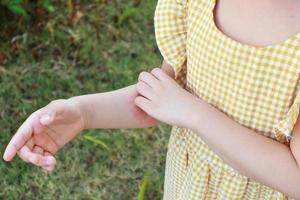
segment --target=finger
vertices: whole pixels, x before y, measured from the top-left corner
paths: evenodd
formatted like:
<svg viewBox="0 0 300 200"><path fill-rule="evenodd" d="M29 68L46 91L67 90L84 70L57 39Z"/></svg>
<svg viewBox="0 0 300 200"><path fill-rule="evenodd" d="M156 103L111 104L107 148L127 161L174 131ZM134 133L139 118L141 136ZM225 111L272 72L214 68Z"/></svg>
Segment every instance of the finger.
<svg viewBox="0 0 300 200"><path fill-rule="evenodd" d="M49 113L42 114L39 119L40 123L43 125L49 125L54 121L54 117L52 113L49 112Z"/></svg>
<svg viewBox="0 0 300 200"><path fill-rule="evenodd" d="M23 152L24 151L20 152L22 151L18 151L17 153L20 158L25 162L27 163L30 161L28 159Z"/></svg>
<svg viewBox="0 0 300 200"><path fill-rule="evenodd" d="M154 68L151 72L151 74L152 74L158 79L162 81L168 81L173 80L170 76L165 73L162 69L158 68Z"/></svg>
<svg viewBox="0 0 300 200"><path fill-rule="evenodd" d="M48 128L46 128L45 131L39 134L35 134L34 140L34 144L39 147L40 147L45 151L47 151L53 154L55 154L60 148L59 144L57 144L51 136L51 134L56 134L52 129Z"/></svg>
<svg viewBox="0 0 300 200"><path fill-rule="evenodd" d="M35 145L34 142L33 138L30 138L25 144L29 149L33 149L34 145Z"/></svg>
<svg viewBox="0 0 300 200"><path fill-rule="evenodd" d="M28 152L30 151L29 147L25 145L26 146L24 146L17 152L19 156L22 160L26 162L30 162L30 157L31 157L29 153Z"/></svg>
<svg viewBox="0 0 300 200"><path fill-rule="evenodd" d="M30 149L33 149L34 145L33 139L32 138L28 140L25 145ZM27 158L25 157L24 156L24 155L20 153L20 151L17 152L18 155L23 161L28 162L29 162Z"/></svg>
<svg viewBox="0 0 300 200"><path fill-rule="evenodd" d="M34 119L31 115L20 127L12 138L11 140L7 146L3 156L3 159L6 161L11 161L14 157L18 151L27 141L31 136L32 134L32 124Z"/></svg>
<svg viewBox="0 0 300 200"><path fill-rule="evenodd" d="M152 114L153 114L154 106L151 102L151 101L141 96L139 96L135 98L134 102L135 104L149 115L152 117L153 117Z"/></svg>
<svg viewBox="0 0 300 200"><path fill-rule="evenodd" d="M153 90L150 86L145 83L141 81L139 81L136 86L136 88L139 93L140 94L150 100L154 100L156 96Z"/></svg>
<svg viewBox="0 0 300 200"><path fill-rule="evenodd" d="M11 161L14 157L18 151L27 141L32 135L33 131L33 124L36 124L36 122L40 121L40 124L44 125L48 125L54 120L55 116L59 115L64 111L65 103L68 100L64 100L60 99L62 100L57 100L53 101L44 108L41 109L32 114L21 126L11 140L6 148L5 152L3 156L3 159L7 161ZM36 132L41 132L42 130L38 131ZM38 126L34 127L37 128ZM37 119L40 118L40 120Z"/></svg>
<svg viewBox="0 0 300 200"><path fill-rule="evenodd" d="M39 115L40 123L43 125L49 125L54 121L55 117L56 117L63 113L65 109L66 103L67 100L61 99L57 100L55 100L51 102L41 110Z"/></svg>
<svg viewBox="0 0 300 200"><path fill-rule="evenodd" d="M38 153L36 154L44 155L44 150L40 147L35 145L32 150L33 153Z"/></svg>
<svg viewBox="0 0 300 200"><path fill-rule="evenodd" d="M23 159L37 166L41 167L48 166L52 166L54 163L53 156L49 156L41 155L37 153L32 152L27 146L23 146L20 150L19 153L22 159Z"/></svg>
<svg viewBox="0 0 300 200"><path fill-rule="evenodd" d="M155 89L159 87L161 83L160 84L160 80L157 79L153 74L146 72L141 72L138 79L140 81L142 81L149 85L151 87Z"/></svg>
<svg viewBox="0 0 300 200"><path fill-rule="evenodd" d="M51 171L53 170L56 164L56 160L54 156L49 152L45 151L44 154L45 156L52 160L51 165L47 165L43 168L50 172Z"/></svg>

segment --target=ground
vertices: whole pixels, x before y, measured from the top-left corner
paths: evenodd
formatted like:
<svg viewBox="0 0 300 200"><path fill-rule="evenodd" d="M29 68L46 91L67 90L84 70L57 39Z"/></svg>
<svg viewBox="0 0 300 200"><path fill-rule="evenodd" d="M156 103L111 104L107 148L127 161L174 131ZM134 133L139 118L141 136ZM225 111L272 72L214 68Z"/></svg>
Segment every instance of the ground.
<svg viewBox="0 0 300 200"><path fill-rule="evenodd" d="M5 147L11 137L30 113L47 104L52 100L90 93L104 92L124 87L136 82L139 72L153 68L160 65L162 59L156 45L154 35L153 18L156 1L104 0L96 1L80 1L76 4L68 4L73 1L62 1L53 3L55 10L51 13L38 9L27 18L15 16L1 7L0 16L0 67L0 152L2 156ZM112 200L137 199L138 194L141 190L140 186L146 173L150 172L149 182L146 188L145 199L161 199L162 195L165 158L170 127L166 125L146 129L96 130L87 130L83 132L57 154L58 163L56 169L49 174L16 158L12 163L6 163L0 160L0 199L95 199ZM105 145L98 144L101 140Z"/></svg>

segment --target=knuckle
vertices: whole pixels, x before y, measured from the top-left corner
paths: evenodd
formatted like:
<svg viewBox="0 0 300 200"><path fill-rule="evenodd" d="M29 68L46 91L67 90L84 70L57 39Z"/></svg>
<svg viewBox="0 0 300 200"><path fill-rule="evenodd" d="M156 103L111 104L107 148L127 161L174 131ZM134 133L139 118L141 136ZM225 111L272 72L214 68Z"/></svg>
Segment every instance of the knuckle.
<svg viewBox="0 0 300 200"><path fill-rule="evenodd" d="M157 89L157 91L160 95L165 93L166 92L165 89L166 89L164 85L160 85Z"/></svg>
<svg viewBox="0 0 300 200"><path fill-rule="evenodd" d="M138 82L136 85L137 90L140 90L141 88L141 82Z"/></svg>
<svg viewBox="0 0 300 200"><path fill-rule="evenodd" d="M140 88L144 88L145 84L144 82L139 82L138 84Z"/></svg>
<svg viewBox="0 0 300 200"><path fill-rule="evenodd" d="M56 104L57 102L57 100L53 100L49 102L51 103L48 104L48 106L52 106Z"/></svg>
<svg viewBox="0 0 300 200"><path fill-rule="evenodd" d="M142 79L146 76L147 72L143 71L139 74L139 79Z"/></svg>
<svg viewBox="0 0 300 200"><path fill-rule="evenodd" d="M54 104L59 100L57 99L53 100L51 100L49 104Z"/></svg>
<svg viewBox="0 0 300 200"><path fill-rule="evenodd" d="M139 72L138 79L140 79L142 75L142 71L140 74Z"/></svg>
<svg viewBox="0 0 300 200"><path fill-rule="evenodd" d="M161 71L161 69L157 67L156 67L153 69L152 70L153 73L159 73L157 72Z"/></svg>
<svg viewBox="0 0 300 200"><path fill-rule="evenodd" d="M138 84L137 82L137 87L136 87L138 92L142 92L144 89L143 83L139 82Z"/></svg>
<svg viewBox="0 0 300 200"><path fill-rule="evenodd" d="M19 150L19 145L18 145L14 142L11 144L14 150L17 151Z"/></svg>
<svg viewBox="0 0 300 200"><path fill-rule="evenodd" d="M59 103L63 103L67 101L66 99L57 99L50 101L49 105L55 105Z"/></svg>

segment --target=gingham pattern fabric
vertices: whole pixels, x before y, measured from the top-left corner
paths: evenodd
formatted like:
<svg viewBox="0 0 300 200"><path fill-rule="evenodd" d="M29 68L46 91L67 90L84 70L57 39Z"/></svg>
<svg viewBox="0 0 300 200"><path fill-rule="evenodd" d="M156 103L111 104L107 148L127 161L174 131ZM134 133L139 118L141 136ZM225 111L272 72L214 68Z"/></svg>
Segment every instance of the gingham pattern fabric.
<svg viewBox="0 0 300 200"><path fill-rule="evenodd" d="M257 47L241 43L222 33L215 25L213 11L216 4L215 0L158 0L155 15L155 33L158 46L165 60L174 67L176 80L189 91L212 105L240 124L260 134L288 145L299 114L300 106L300 33L282 42L264 47ZM164 200L217 199L261 199L265 200L272 199L291 199L281 193L244 176L227 164L210 149L195 132L187 128L173 126L168 147L165 176L164 195Z"/></svg>

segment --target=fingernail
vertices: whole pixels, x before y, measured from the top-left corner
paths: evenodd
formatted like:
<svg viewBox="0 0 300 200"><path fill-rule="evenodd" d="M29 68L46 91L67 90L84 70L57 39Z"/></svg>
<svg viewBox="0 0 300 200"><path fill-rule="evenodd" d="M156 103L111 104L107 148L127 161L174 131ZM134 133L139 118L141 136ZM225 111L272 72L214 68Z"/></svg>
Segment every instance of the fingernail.
<svg viewBox="0 0 300 200"><path fill-rule="evenodd" d="M52 162L51 159L47 159L46 161L46 165L49 166L53 163Z"/></svg>

